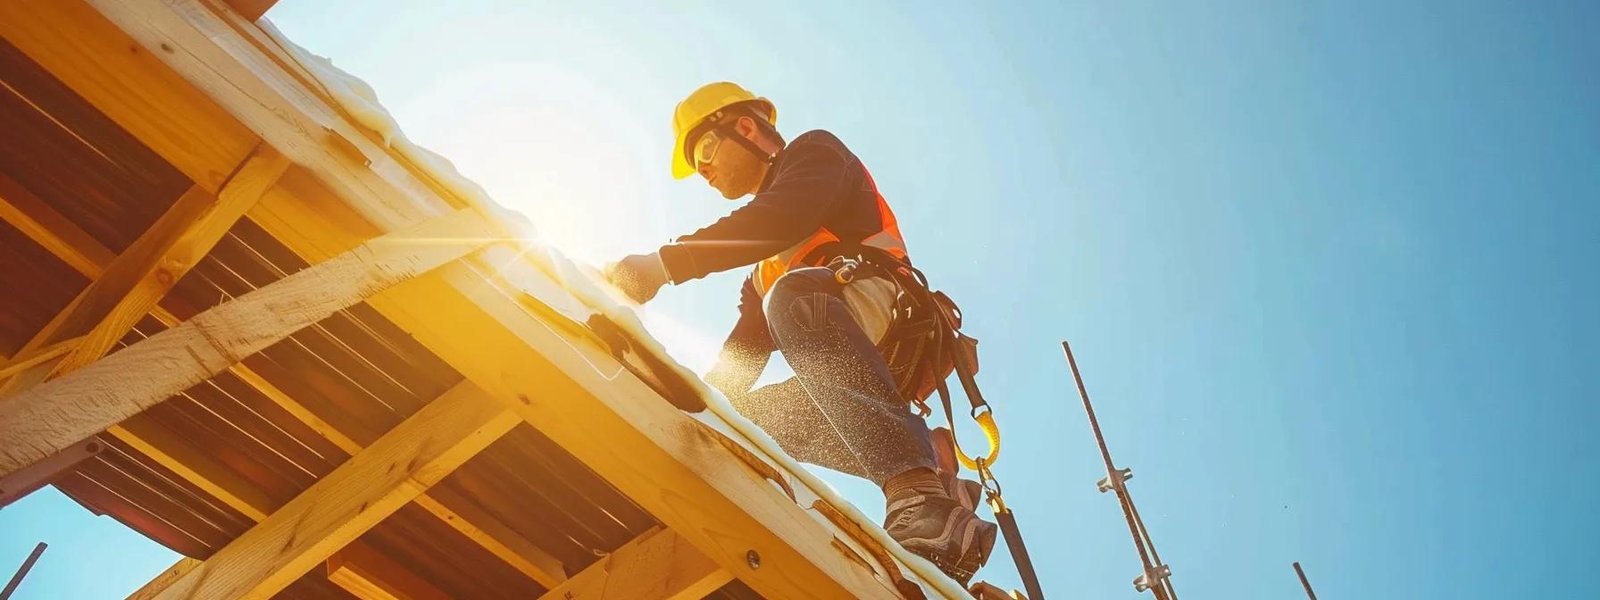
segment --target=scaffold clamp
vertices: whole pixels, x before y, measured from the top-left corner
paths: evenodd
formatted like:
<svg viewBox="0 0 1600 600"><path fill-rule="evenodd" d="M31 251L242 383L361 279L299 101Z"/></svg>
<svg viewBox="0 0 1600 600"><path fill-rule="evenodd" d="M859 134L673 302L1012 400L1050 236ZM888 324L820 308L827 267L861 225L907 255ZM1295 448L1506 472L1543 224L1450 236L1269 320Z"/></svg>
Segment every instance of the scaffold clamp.
<svg viewBox="0 0 1600 600"><path fill-rule="evenodd" d="M1112 483L1111 476L1101 478L1096 484L1099 492L1104 493L1121 487L1123 483L1131 479L1132 475L1131 468L1117 469L1115 473L1118 480Z"/></svg>
<svg viewBox="0 0 1600 600"><path fill-rule="evenodd" d="M1133 584L1137 592L1144 592L1156 586L1161 581L1170 577L1171 573L1170 568L1166 565L1158 565L1151 568L1133 580Z"/></svg>

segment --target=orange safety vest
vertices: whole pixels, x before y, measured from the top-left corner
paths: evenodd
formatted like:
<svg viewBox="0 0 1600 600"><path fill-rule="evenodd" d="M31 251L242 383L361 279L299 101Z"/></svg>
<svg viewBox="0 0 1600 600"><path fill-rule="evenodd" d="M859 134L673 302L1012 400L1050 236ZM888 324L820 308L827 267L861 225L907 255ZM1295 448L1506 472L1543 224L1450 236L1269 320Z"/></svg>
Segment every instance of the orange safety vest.
<svg viewBox="0 0 1600 600"><path fill-rule="evenodd" d="M826 265L835 255L827 253L813 256L820 249L827 245L841 241L839 237L825 227L821 227L807 238L794 246L756 264L751 278L757 293L763 297L777 280L791 269ZM882 229L859 240L859 245L877 248L902 261L906 260L908 256L904 239L898 227L896 218L869 173L865 174L875 196Z"/></svg>

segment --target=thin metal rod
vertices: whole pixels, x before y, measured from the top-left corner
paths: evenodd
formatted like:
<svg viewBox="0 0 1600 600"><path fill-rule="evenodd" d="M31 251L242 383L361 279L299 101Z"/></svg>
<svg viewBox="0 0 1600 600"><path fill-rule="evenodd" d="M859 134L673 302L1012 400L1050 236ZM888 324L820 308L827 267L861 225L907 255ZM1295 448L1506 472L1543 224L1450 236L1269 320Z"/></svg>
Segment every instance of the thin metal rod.
<svg viewBox="0 0 1600 600"><path fill-rule="evenodd" d="M1094 441L1101 451L1101 457L1106 463L1106 481L1117 495L1117 502L1122 505L1122 513L1128 522L1128 532L1133 540L1133 548L1139 551L1139 562L1144 568L1143 574L1155 570L1149 556L1155 552L1155 543L1149 541L1149 533L1144 532L1144 524L1138 516L1139 512L1133 505L1133 497L1130 493L1110 456L1110 448L1106 444L1106 436L1099 428L1099 419L1094 418L1094 405L1090 401L1090 391L1083 386L1083 373L1078 372L1078 360L1072 354L1072 344L1063 340L1060 347L1067 355L1067 364L1072 370L1072 381L1077 382L1079 398L1083 398L1083 411L1090 419L1090 429L1094 429ZM1150 590L1157 600L1169 600L1176 596L1162 580L1150 582Z"/></svg>
<svg viewBox="0 0 1600 600"><path fill-rule="evenodd" d="M1316 600L1316 596L1299 562L1293 562L1293 567L1299 578L1309 599L1310 600Z"/></svg>
<svg viewBox="0 0 1600 600"><path fill-rule="evenodd" d="M1108 477L1113 477L1116 471L1107 445L1105 441L1100 427L1084 384L1069 343L1063 340L1062 345L1090 423L1105 464ZM1114 478L1107 481L1114 481Z"/></svg>
<svg viewBox="0 0 1600 600"><path fill-rule="evenodd" d="M3 590L0 590L0 600L8 600L37 561L47 547L46 542L39 542L30 554L25 560Z"/></svg>

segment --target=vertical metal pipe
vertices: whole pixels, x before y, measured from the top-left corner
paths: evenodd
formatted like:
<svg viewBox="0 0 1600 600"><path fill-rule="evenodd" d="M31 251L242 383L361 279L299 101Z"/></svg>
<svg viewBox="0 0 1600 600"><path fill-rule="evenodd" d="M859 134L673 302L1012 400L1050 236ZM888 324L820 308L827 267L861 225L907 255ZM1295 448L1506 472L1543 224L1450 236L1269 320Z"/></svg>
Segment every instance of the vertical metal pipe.
<svg viewBox="0 0 1600 600"><path fill-rule="evenodd" d="M47 544L43 542L39 542L30 554L25 560L3 590L0 590L0 600L8 600L13 594L24 578L35 564L46 548Z"/></svg>

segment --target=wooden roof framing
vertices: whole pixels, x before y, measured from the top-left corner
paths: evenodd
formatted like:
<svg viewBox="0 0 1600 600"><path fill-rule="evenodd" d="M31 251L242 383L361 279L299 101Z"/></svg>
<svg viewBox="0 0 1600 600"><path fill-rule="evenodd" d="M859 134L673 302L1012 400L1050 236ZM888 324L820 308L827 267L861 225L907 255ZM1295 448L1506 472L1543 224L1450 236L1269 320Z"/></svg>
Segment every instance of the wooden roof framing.
<svg viewBox="0 0 1600 600"><path fill-rule="evenodd" d="M0 180L0 290L0 501L46 484L188 556L134 597L229 597L896 598L947 589L912 572L815 493L702 419L677 409L656 390L672 375L628 369L581 320L592 311L521 247L501 210L455 194L356 123L252 22L268 3L212 0L0 0Z"/></svg>

